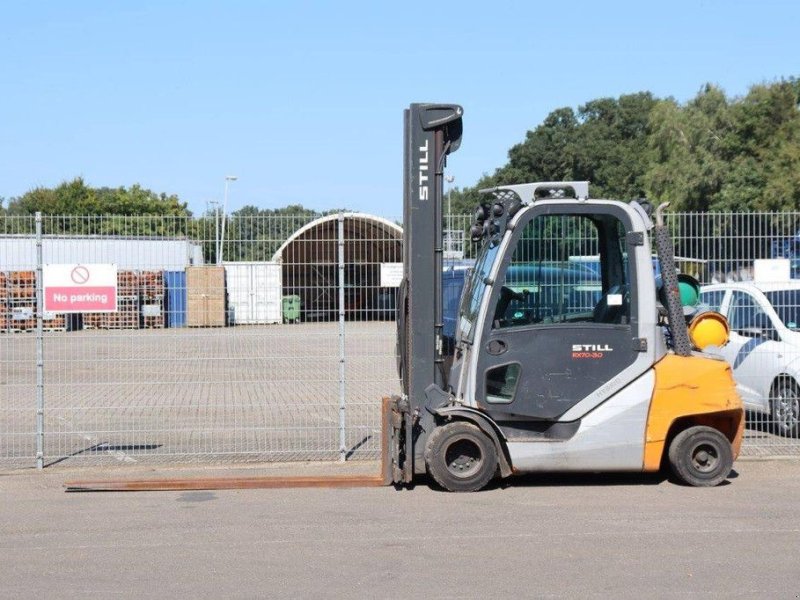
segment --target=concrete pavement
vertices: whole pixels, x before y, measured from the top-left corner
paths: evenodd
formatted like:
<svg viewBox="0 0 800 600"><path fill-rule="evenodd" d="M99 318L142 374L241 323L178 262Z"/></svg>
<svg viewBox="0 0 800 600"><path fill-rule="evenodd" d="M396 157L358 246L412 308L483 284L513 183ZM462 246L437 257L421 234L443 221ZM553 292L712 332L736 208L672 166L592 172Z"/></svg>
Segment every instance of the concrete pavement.
<svg viewBox="0 0 800 600"><path fill-rule="evenodd" d="M65 494L61 486L66 479L125 476L239 475L369 471L375 464L270 465L226 470L67 470L12 472L0 476L0 596L11 598L271 598L275 597L456 598L509 597L556 598L798 598L797 565L800 553L800 461L739 461L730 483L714 489L683 488L661 478L624 475L551 476L528 477L477 494L451 495L420 485L408 492L389 488L330 490L319 489L189 492Z"/></svg>

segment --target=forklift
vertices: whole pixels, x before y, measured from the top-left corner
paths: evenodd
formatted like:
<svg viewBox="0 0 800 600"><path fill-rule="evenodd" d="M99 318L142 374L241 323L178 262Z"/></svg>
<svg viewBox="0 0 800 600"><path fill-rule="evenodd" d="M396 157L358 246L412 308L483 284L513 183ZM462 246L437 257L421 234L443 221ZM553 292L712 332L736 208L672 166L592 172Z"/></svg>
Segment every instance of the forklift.
<svg viewBox="0 0 800 600"><path fill-rule="evenodd" d="M480 248L461 295L454 340L443 339L442 275L443 271L443 177L447 157L460 147L463 107L446 104L412 104L404 113L404 277L399 291L397 356L403 395L383 399L383 481L401 487L426 473L444 489L456 492L479 491L495 478L534 472L656 472L668 466L678 481L689 486L716 486L726 479L741 448L745 416L729 365L709 351L727 342L727 322L715 312L690 315L681 302L683 279L676 273L672 242L663 221L664 204L654 212L648 202L590 199L588 182L543 182L500 186L484 191L488 200L478 207L471 235ZM660 282L654 275L651 243L660 263Z"/></svg>
<svg viewBox="0 0 800 600"><path fill-rule="evenodd" d="M64 483L67 491L189 490L318 487L411 486L417 476L427 474L444 489L455 492L480 491L494 479L535 472L654 472L669 466L679 482L692 486L716 486L726 479L742 446L744 411L728 364L710 351L727 343L727 320L716 312L686 311L681 299L687 282L696 297L696 283L676 273L672 242L663 221L664 204L655 211L656 223L648 203L589 199L589 182L545 182L500 186L484 191L489 200L478 207L470 236L478 245L475 266L464 283L453 336L443 333L443 179L447 156L460 148L463 110L457 105L413 104L405 111L404 186L404 274L397 298L397 359L403 394L382 400L382 471L374 476L270 477L80 481ZM655 276L650 241L657 251L661 275Z"/></svg>

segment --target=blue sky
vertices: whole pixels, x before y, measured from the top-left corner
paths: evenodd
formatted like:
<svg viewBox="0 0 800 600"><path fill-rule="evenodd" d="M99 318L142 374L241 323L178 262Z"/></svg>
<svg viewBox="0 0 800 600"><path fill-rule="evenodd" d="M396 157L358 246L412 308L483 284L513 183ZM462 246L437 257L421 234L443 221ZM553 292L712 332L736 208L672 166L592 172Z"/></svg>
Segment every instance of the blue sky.
<svg viewBox="0 0 800 600"><path fill-rule="evenodd" d="M686 102L708 81L719 85L731 96L743 96L751 85L800 75L800 2L786 0L742 1L705 0L660 2L396 2L170 2L166 1L3 2L0 30L0 197L15 197L36 186L51 186L80 175L92 186L142 185L155 191L178 194L197 213L211 200L222 200L225 174L238 175L229 192L229 211L250 203L268 209L296 202L320 210L345 207L393 218L402 214L402 110L411 102L452 102L464 105L464 139L447 166L457 186L469 185L506 162L507 151L557 107L579 105L593 99L646 90Z"/></svg>

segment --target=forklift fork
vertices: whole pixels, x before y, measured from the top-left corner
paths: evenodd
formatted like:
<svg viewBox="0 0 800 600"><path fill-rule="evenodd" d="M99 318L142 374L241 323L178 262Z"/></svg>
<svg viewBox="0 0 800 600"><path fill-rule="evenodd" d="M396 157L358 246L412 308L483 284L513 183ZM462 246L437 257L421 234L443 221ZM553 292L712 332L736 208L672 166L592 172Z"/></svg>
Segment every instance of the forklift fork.
<svg viewBox="0 0 800 600"><path fill-rule="evenodd" d="M412 483L413 474L412 416L408 400L404 397L394 396L383 398L382 407L382 464L381 471L384 485L400 485Z"/></svg>

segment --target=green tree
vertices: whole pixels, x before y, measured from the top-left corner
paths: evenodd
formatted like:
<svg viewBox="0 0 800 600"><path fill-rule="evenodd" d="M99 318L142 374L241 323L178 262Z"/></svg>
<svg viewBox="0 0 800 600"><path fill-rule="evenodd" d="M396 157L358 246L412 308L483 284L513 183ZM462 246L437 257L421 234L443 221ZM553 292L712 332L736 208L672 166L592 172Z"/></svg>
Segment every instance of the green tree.
<svg viewBox="0 0 800 600"><path fill-rule="evenodd" d="M474 188L465 188L453 191L452 203L455 209L471 214L474 206L487 199L477 194L478 189L497 185L539 181L588 180L592 182L592 195L597 197L633 198L641 196L645 188L645 176L648 167L647 154L650 114L658 102L648 91L614 98L602 98L586 103L575 111L567 106L552 111L539 126L528 132L523 142L511 148L508 163L490 175L485 175Z"/></svg>
<svg viewBox="0 0 800 600"><path fill-rule="evenodd" d="M687 103L681 104L670 98L657 100L648 92L592 100L574 110L568 107L556 109L520 143L510 149L507 164L482 177L475 186L452 190L452 213L472 214L477 203L488 201L477 190L505 183L557 180L589 180L592 196L628 199L644 195L657 202L668 201L675 211L767 211L800 210L800 79L791 78L773 83L753 86L743 98L729 99L718 86L707 84Z"/></svg>
<svg viewBox="0 0 800 600"><path fill-rule="evenodd" d="M54 188L37 187L14 199L8 204L8 213L16 215L33 214L38 211L46 215L57 215L61 216L76 215L84 216L111 215L139 216L146 215L169 216L192 216L186 205L175 195L158 194L135 184L129 188L93 188L87 185L81 177L69 181L65 181Z"/></svg>
<svg viewBox="0 0 800 600"><path fill-rule="evenodd" d="M336 209L320 212L306 208L298 203L274 209L263 209L250 205L233 212L229 220L224 251L225 260L271 260L274 253L287 239L303 226L320 217L341 212L350 212L345 209Z"/></svg>
<svg viewBox="0 0 800 600"><path fill-rule="evenodd" d="M672 101L662 101L653 112L649 145L649 167L645 180L653 197L672 202L672 210L699 211L797 210L800 205L800 113L798 109L800 87L796 79L770 84L753 86L744 98L729 100L719 88L707 84L684 108Z"/></svg>
<svg viewBox="0 0 800 600"><path fill-rule="evenodd" d="M191 213L176 195L157 194L136 184L128 188L91 188L80 177L51 188L38 187L10 201L6 213L10 216L23 216L41 212L44 217L43 226L45 233L64 233L94 235L137 235L182 236L188 235Z"/></svg>
<svg viewBox="0 0 800 600"><path fill-rule="evenodd" d="M720 192L716 207L732 210L761 210L768 211L797 210L800 206L800 112L797 107L800 100L800 81L789 80L769 85L754 86L744 98L731 107L733 132L727 158L730 164L730 172Z"/></svg>
<svg viewBox="0 0 800 600"><path fill-rule="evenodd" d="M727 167L723 152L731 127L729 106L725 95L719 88L708 85L684 108L671 99L659 102L652 112L647 152L649 167L644 179L648 194L659 201L669 201L673 210L704 211L710 208L722 185Z"/></svg>
<svg viewBox="0 0 800 600"><path fill-rule="evenodd" d="M230 217L225 252L226 260L269 260L280 245L286 239L297 229L318 216L316 212L298 205L292 205L277 209L261 209L255 206L249 205L234 212Z"/></svg>

